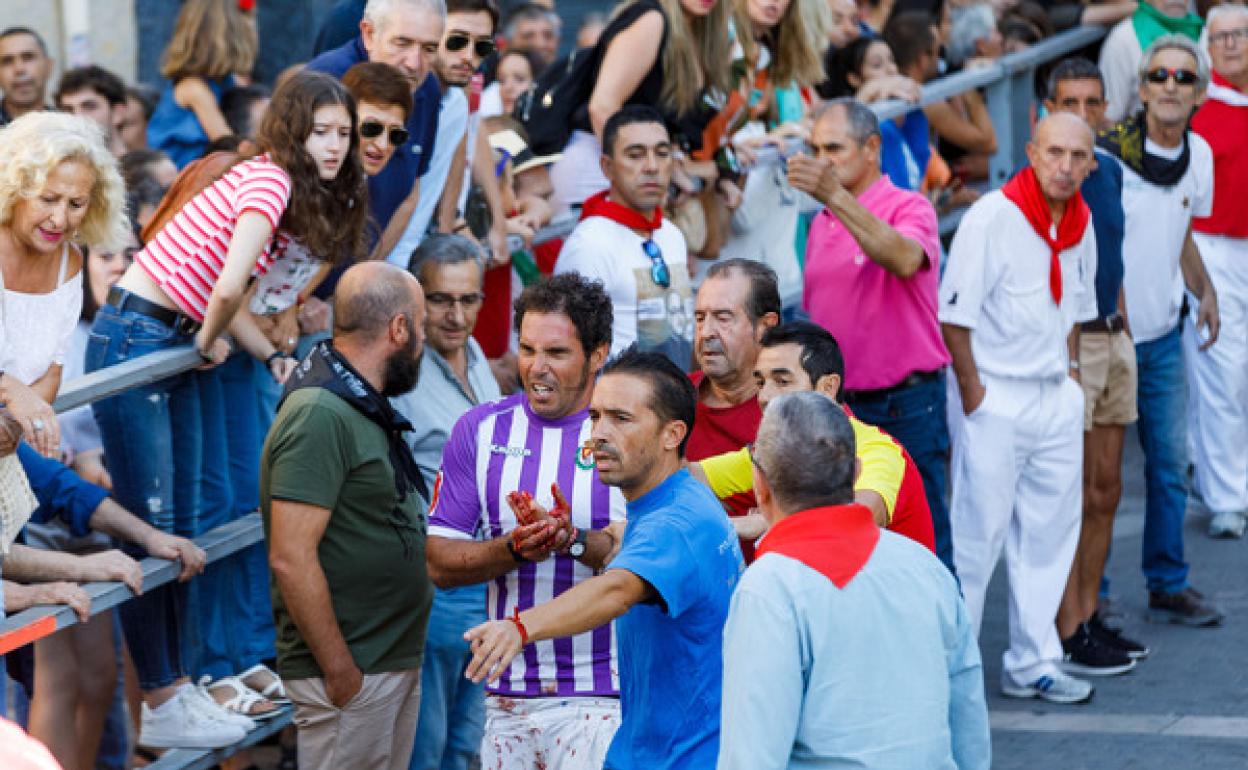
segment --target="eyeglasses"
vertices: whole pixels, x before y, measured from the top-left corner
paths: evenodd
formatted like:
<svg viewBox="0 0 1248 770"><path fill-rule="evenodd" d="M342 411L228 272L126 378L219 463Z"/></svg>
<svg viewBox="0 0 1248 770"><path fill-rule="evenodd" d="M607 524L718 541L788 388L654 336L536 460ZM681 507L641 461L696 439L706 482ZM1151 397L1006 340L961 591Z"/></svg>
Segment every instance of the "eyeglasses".
<svg viewBox="0 0 1248 770"><path fill-rule="evenodd" d="M360 123L358 131L361 137L365 139L372 139L376 138L388 130L388 138L391 145L396 146L402 146L408 141L409 133L405 128L396 126L387 127L384 123L374 120L365 120Z"/></svg>
<svg viewBox="0 0 1248 770"><path fill-rule="evenodd" d="M495 44L492 40L483 38L474 40L472 37L462 34L454 33L447 36L445 43L447 50L453 52L457 52L465 48L469 43L473 44L475 54L481 58L485 58L495 51Z"/></svg>
<svg viewBox="0 0 1248 770"><path fill-rule="evenodd" d="M448 311L458 304L462 306L465 311L471 310L481 305L485 296L481 293L472 293L461 295L455 295L443 292L432 292L426 295L426 301L431 308L443 312Z"/></svg>
<svg viewBox="0 0 1248 770"><path fill-rule="evenodd" d="M671 283L670 272L664 260L660 247L652 239L648 239L642 243L642 248L647 257L651 260L650 276L654 283L662 288L669 288Z"/></svg>
<svg viewBox="0 0 1248 770"><path fill-rule="evenodd" d="M1188 69L1174 69L1159 67L1149 71L1146 76L1148 82L1158 85L1164 85L1172 76L1177 86L1195 86L1198 81L1198 74Z"/></svg>
<svg viewBox="0 0 1248 770"><path fill-rule="evenodd" d="M1248 27L1233 29L1220 32L1208 35L1208 39L1211 44L1224 45L1229 45L1233 42L1239 43L1248 41Z"/></svg>

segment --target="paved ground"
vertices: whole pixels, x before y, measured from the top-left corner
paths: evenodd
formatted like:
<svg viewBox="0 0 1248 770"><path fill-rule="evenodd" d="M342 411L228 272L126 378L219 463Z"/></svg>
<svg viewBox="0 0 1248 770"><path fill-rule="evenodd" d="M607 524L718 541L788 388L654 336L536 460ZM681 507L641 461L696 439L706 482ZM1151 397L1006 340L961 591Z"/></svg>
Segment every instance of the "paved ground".
<svg viewBox="0 0 1248 770"><path fill-rule="evenodd" d="M1117 518L1109 570L1114 596L1126 615L1127 634L1150 645L1153 654L1128 675L1092 681L1098 686L1092 703L1084 706L1061 706L1004 698L998 694L1001 654L1006 645L1006 600L1004 571L999 569L988 596L982 638L988 701L993 723L994 767L1003 770L1045 768L1113 770L1118 769L1217 770L1248 767L1248 541L1212 541L1203 533L1209 517L1197 506L1189 507L1186 544L1193 586L1217 600L1228 615L1221 628L1204 629L1151 625L1144 620L1147 597L1139 563L1144 504L1143 462L1133 433L1128 438L1124 499Z"/></svg>

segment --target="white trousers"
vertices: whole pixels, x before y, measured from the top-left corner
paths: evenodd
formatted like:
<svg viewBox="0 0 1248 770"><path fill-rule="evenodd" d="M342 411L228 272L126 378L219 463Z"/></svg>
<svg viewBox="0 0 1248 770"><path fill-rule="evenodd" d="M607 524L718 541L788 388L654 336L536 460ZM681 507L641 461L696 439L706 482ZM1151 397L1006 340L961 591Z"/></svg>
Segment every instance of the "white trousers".
<svg viewBox="0 0 1248 770"><path fill-rule="evenodd" d="M621 715L619 700L615 698L575 697L511 698L492 695L486 697L486 719L481 751L481 767L487 770L601 770L610 744L620 723Z"/></svg>
<svg viewBox="0 0 1248 770"><path fill-rule="evenodd" d="M1082 490L1083 393L1081 387L1068 377L1057 381L1013 380L980 375L987 390L983 403L968 417L963 412L955 380L950 377L949 422L953 449L951 471L952 493L950 511L955 563L968 610L978 635L988 583L1004 548L1009 587L1009 646L1003 657L1003 667L1020 684L1054 672L1063 652L1054 622L1075 552L1081 520Z"/></svg>
<svg viewBox="0 0 1248 770"><path fill-rule="evenodd" d="M1248 240L1192 233L1216 290L1221 324L1218 340L1206 351L1198 351L1202 342L1195 329L1195 309L1185 322L1183 339L1189 383L1190 444L1195 467L1195 484L1208 508L1215 512L1248 511L1248 342Z"/></svg>

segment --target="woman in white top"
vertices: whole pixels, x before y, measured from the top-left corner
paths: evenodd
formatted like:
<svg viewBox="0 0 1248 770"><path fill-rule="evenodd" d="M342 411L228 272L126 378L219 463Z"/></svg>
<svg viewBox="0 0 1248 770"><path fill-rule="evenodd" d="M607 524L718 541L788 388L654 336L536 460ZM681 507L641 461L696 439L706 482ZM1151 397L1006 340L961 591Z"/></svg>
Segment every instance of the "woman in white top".
<svg viewBox="0 0 1248 770"><path fill-rule="evenodd" d="M56 399L83 301L83 255L74 241L119 246L126 233L121 179L97 128L85 120L56 113L33 113L16 121L0 133L0 277L4 278L0 324L0 365L5 378L26 387L46 406ZM30 712L30 732L45 742L65 767L92 767L116 680L110 611L35 643L35 689ZM50 455L45 445L53 439L53 421L36 413L25 420L33 445ZM134 564L116 552L101 557ZM96 551L109 548L106 540L93 544Z"/></svg>

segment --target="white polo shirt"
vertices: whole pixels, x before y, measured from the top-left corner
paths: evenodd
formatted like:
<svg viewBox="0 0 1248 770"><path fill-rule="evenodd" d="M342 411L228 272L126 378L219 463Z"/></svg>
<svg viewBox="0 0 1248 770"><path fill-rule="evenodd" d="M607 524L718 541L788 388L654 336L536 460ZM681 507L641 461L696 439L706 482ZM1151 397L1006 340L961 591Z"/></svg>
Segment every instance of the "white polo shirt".
<svg viewBox="0 0 1248 770"><path fill-rule="evenodd" d="M1123 205L1125 216L1125 232L1123 246L1125 300L1132 336L1136 343L1152 341L1165 335L1178 325L1184 289L1180 265L1181 251L1193 217L1209 216L1213 205L1213 154L1207 142L1197 134L1189 131L1190 161L1187 171L1176 185L1166 188L1148 183L1123 163ZM1147 139L1146 152L1172 159L1181 154L1181 147L1164 148Z"/></svg>
<svg viewBox="0 0 1248 770"><path fill-rule="evenodd" d="M664 289L651 279L651 261L642 248L643 239L631 229L605 217L591 216L580 222L564 244L555 267L554 273L576 272L588 278L601 280L613 304L613 333L611 355L615 355L635 341L640 349L663 353L686 371L691 365L694 328L693 313L694 302L688 278L686 242L680 230L666 218L652 237L661 250L670 278L670 285Z"/></svg>
<svg viewBox="0 0 1248 770"><path fill-rule="evenodd" d="M971 329L972 350L979 371L997 377L1027 379L1052 379L1066 376L1068 365L1067 338L1074 324L1098 317L1095 292L1096 250L1094 229L1090 222L1079 244L1060 253L1063 287L1060 307L1053 302L1049 278L1051 252L1016 205L999 190L985 195L968 210L955 234L940 288L939 321Z"/></svg>

